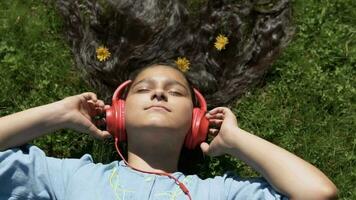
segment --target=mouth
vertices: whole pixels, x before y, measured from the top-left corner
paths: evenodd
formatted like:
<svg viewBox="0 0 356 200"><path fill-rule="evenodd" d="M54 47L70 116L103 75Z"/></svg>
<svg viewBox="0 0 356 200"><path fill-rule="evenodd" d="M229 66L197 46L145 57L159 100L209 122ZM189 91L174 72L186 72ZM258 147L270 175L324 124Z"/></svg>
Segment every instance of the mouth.
<svg viewBox="0 0 356 200"><path fill-rule="evenodd" d="M154 106L150 106L144 109L147 110L152 109L155 110L163 110L169 112L171 112L171 110L164 106L158 105L152 105Z"/></svg>

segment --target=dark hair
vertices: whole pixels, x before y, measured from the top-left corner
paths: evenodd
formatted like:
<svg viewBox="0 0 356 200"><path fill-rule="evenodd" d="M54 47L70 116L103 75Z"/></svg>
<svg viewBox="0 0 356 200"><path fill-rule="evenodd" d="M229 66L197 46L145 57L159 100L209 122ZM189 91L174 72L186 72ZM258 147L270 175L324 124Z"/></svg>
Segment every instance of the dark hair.
<svg viewBox="0 0 356 200"><path fill-rule="evenodd" d="M100 96L110 99L111 95L118 85L129 77L132 72L150 64L171 61L181 56L185 56L190 61L191 66L186 76L204 95L210 107L220 106L226 104L239 97L250 87L260 82L274 60L291 39L294 29L291 23L291 8L289 0L258 1L208 0L197 3L175 0L142 0L138 1L132 0L115 1L111 0L96 1L92 0L81 1L77 0L57 0L58 9L63 17L66 31L66 35L74 55L77 68L81 70L89 84L95 88ZM108 46L112 56L105 63L97 60L95 51L101 45ZM221 33L228 37L229 42L224 50L220 51L214 48L215 37Z"/></svg>
<svg viewBox="0 0 356 200"><path fill-rule="evenodd" d="M106 100L110 99L113 92L119 84L126 80L136 71L146 66L163 62L171 63L179 57L186 57L191 63L190 70L185 74L187 78L205 97L209 108L227 104L243 95L247 89L261 81L273 62L291 39L294 31L291 21L291 11L290 0L263 1L259 0L251 1L219 0L190 1L168 0L122 0L118 1L110 0L97 1L93 0L57 0L58 9L64 20L65 34L74 55L76 66L82 73L90 85L95 88L99 95ZM183 147L179 167L182 172L190 171L190 167L203 160L199 146L196 151L191 151L186 154ZM104 63L97 60L95 51L101 45L108 46L112 56ZM220 51L214 48L214 41L219 34L223 34L230 39L224 50Z"/></svg>

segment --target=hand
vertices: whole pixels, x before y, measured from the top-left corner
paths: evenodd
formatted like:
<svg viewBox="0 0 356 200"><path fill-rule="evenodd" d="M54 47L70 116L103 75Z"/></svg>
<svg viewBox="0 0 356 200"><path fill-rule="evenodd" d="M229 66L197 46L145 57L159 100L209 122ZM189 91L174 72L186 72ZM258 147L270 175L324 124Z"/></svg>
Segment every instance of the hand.
<svg viewBox="0 0 356 200"><path fill-rule="evenodd" d="M102 139L111 137L110 132L106 131L99 130L96 125L105 123L104 118L94 122L93 118L104 113L106 107L102 100L98 100L96 94L91 92L88 92L77 95L68 97L60 101L62 103L62 107L64 107L65 117L65 128L71 128L77 131L84 133L88 133L95 137L95 138Z"/></svg>
<svg viewBox="0 0 356 200"><path fill-rule="evenodd" d="M214 126L209 129L208 135L212 135L215 136L213 140L209 144L205 142L201 143L200 146L204 154L211 156L218 156L227 153L229 149L233 148L231 144L234 139L236 139L236 134L238 134L237 130L239 130L237 124L237 120L233 112L229 108L225 107L217 107L206 113L206 116L209 121L209 124Z"/></svg>

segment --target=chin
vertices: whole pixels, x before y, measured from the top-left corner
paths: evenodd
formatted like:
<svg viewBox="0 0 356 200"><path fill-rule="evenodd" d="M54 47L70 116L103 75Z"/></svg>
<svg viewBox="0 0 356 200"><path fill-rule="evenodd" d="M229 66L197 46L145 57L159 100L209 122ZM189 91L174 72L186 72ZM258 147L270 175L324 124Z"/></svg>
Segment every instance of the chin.
<svg viewBox="0 0 356 200"><path fill-rule="evenodd" d="M143 130L150 132L150 131L155 132L169 132L176 131L181 128L181 126L177 126L177 124L167 123L165 121L161 120L152 120L148 121L144 121L146 122L140 124L136 124L132 125L132 128L138 130L142 131Z"/></svg>
<svg viewBox="0 0 356 200"><path fill-rule="evenodd" d="M147 122L143 124L142 123L142 127L147 128L158 128L163 129L161 128L168 129L175 129L178 127L173 127L168 123L162 120L151 120Z"/></svg>
<svg viewBox="0 0 356 200"><path fill-rule="evenodd" d="M175 131L182 130L182 127L186 127L188 131L191 125L191 121L190 120L184 121L179 121L171 119L170 116L158 115L145 115L135 119L131 118L127 118L126 124L126 128L132 129L136 129L138 131L147 130L151 129L152 130L158 131L162 130L167 131Z"/></svg>

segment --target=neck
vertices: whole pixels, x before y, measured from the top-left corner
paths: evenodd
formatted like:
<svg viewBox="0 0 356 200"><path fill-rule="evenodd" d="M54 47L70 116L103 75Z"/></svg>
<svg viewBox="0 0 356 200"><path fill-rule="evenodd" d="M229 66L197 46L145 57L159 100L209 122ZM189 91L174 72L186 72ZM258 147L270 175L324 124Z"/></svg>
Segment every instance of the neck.
<svg viewBox="0 0 356 200"><path fill-rule="evenodd" d="M163 172L172 173L177 171L178 161L180 154L181 147L173 148L172 149L172 145L167 145L167 148L162 147L158 148L154 145L149 145L143 146L141 143L137 145L133 144L129 144L128 153L128 163L133 167L142 170L152 172Z"/></svg>

